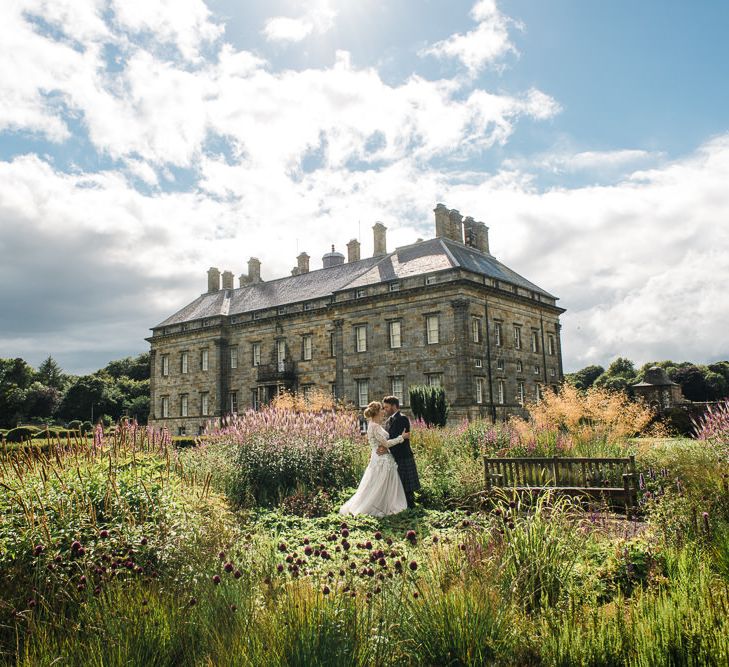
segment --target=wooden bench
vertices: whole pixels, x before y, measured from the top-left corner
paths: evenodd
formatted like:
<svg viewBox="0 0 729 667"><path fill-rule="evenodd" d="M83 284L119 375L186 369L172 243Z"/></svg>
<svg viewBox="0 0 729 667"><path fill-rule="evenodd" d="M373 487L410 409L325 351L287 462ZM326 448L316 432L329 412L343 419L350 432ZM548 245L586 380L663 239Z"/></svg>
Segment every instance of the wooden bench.
<svg viewBox="0 0 729 667"><path fill-rule="evenodd" d="M617 458L565 458L556 456L539 458L484 458L486 491L490 492L495 488L508 488L518 492L538 493L550 490L577 496L582 495L601 498L622 499L628 516L635 506L637 495L637 478L635 470L635 457Z"/></svg>

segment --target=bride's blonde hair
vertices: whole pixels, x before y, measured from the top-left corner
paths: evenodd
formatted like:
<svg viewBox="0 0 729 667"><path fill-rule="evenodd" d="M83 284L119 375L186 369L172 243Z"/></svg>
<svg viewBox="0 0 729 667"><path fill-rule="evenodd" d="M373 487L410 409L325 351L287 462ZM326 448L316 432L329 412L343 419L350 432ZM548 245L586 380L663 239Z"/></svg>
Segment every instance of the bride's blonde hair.
<svg viewBox="0 0 729 667"><path fill-rule="evenodd" d="M363 414L366 419L371 419L381 412L383 408L382 404L378 401L371 401L368 405Z"/></svg>

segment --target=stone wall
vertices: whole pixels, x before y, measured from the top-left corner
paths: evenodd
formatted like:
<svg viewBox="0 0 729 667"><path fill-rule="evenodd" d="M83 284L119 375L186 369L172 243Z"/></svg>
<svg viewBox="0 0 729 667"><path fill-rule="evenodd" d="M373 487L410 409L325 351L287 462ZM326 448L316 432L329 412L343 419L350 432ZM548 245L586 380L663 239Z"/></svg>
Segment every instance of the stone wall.
<svg viewBox="0 0 729 667"><path fill-rule="evenodd" d="M451 420L481 416L497 420L522 411L518 396L520 382L524 383L526 401L535 400L537 384L558 385L562 379L559 315L562 311L534 293L457 269L338 293L332 298L308 304L294 304L255 315L247 314L225 318L206 328L178 328L168 333L156 332L152 339L151 424L167 426L172 433L196 433L208 419L227 414L229 393L236 391L239 412L251 407L259 387L300 389L307 386L326 391L335 390L338 397L356 403L357 380L369 380L369 401L391 393L393 376L403 377L406 410L409 385L428 383L428 378L438 374L451 404ZM285 367L279 377L262 381L261 370L253 365L252 343L261 344L261 363L278 375L275 354L276 340L286 342ZM426 316L438 315L439 343L426 343ZM402 348L390 348L389 321L401 321ZM367 351L356 350L355 326L367 327ZM303 360L302 336L312 335L312 360ZM200 415L200 392L208 392L210 417ZM180 394L188 394L188 418L180 416ZM161 397L169 396L169 419L161 419ZM188 374L181 374L180 361L182 351L189 352ZM161 356L169 355L169 376L161 376ZM208 371L200 370L200 353L208 348ZM521 349L515 348L514 326L521 326ZM237 348L237 368L230 368L230 348ZM476 380L482 379L482 403L476 401ZM499 403L498 380L504 382L504 403ZM537 352L531 350L532 331L536 334ZM501 346L497 343L496 325L501 323ZM555 340L550 354L549 335ZM474 325L480 332L474 341Z"/></svg>

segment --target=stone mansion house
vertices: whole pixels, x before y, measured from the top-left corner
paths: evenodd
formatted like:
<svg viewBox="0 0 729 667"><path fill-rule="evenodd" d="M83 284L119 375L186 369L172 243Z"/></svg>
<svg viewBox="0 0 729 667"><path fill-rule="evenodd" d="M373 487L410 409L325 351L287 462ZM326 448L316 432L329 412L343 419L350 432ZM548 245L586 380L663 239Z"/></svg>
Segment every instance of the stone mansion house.
<svg viewBox="0 0 729 667"><path fill-rule="evenodd" d="M232 272L209 268L207 291L151 330L151 424L167 427L172 434L196 434L211 419L262 405L283 389L306 393L317 388L360 407L387 394L397 395L407 411L409 385L427 384L444 386L453 419L481 416L497 421L520 411L525 401L537 399L543 386L557 386L563 378L559 315L565 311L556 305L557 298L509 269L489 253L488 227L439 203L435 209L435 237L387 252L385 225L374 224L374 256L361 259L358 240L347 243L347 257L333 250L323 256L323 268L310 271L308 254L301 253L290 276L263 282L259 260L251 257L236 289Z"/></svg>

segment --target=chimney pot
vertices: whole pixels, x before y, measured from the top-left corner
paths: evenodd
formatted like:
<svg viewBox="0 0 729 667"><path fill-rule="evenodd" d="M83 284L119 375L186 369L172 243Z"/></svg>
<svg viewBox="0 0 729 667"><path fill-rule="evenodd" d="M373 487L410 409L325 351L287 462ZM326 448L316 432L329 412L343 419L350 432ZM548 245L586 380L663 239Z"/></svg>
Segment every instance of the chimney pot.
<svg viewBox="0 0 729 667"><path fill-rule="evenodd" d="M356 239L352 239L347 243L348 257L348 262L355 262L360 260L360 242Z"/></svg>
<svg viewBox="0 0 729 667"><path fill-rule="evenodd" d="M386 232L387 228L380 222L375 222L377 223L373 226L374 248L373 256L381 256L387 254L386 245Z"/></svg>
<svg viewBox="0 0 729 667"><path fill-rule="evenodd" d="M220 290L220 273L219 269L215 267L211 267L208 271L208 293L216 292Z"/></svg>

